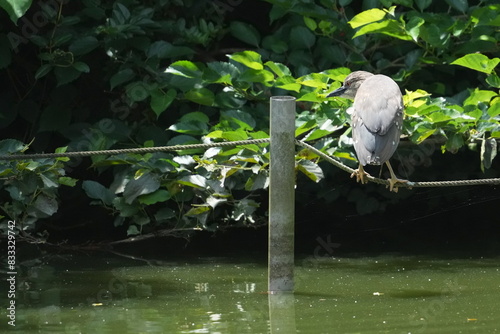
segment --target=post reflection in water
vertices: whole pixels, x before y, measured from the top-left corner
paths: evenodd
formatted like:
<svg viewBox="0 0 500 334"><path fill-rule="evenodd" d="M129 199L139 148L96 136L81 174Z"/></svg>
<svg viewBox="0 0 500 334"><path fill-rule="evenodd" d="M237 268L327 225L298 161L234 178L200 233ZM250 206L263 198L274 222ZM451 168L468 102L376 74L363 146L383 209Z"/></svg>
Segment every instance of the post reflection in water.
<svg viewBox="0 0 500 334"><path fill-rule="evenodd" d="M296 333L295 310L295 297L293 293L289 292L285 292L281 293L276 293L274 294L270 293L268 298L269 304L270 334L280 333Z"/></svg>

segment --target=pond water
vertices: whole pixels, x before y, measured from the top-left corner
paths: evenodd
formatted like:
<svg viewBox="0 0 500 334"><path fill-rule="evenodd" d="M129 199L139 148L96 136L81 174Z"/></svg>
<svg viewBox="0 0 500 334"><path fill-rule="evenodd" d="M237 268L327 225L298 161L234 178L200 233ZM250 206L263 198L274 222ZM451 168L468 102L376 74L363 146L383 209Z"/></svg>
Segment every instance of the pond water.
<svg viewBox="0 0 500 334"><path fill-rule="evenodd" d="M16 293L16 327L9 326L4 316L0 325L0 333L15 330L24 333L218 333L288 333L500 333L500 257L439 258L426 256L409 256L396 254L376 256L326 257L318 256L296 259L296 294L267 295L267 267L265 262L256 259L206 258L195 258L173 261L143 261L99 253L90 255L72 255L54 256L26 263L18 270ZM3 280L1 287L3 295L8 288ZM4 310L7 304L3 296L1 303Z"/></svg>

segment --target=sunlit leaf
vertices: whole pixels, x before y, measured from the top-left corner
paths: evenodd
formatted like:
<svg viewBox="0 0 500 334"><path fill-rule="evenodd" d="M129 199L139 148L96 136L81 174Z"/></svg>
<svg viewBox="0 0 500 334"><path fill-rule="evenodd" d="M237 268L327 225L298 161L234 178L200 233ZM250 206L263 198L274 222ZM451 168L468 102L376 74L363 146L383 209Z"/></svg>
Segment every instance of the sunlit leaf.
<svg viewBox="0 0 500 334"><path fill-rule="evenodd" d="M199 78L201 77L203 72L201 68L196 64L190 61L183 60L172 63L165 71L165 73L169 73L190 78Z"/></svg>
<svg viewBox="0 0 500 334"><path fill-rule="evenodd" d="M290 77L291 77L291 72L289 68L285 65L280 63L278 63L271 61L269 61L264 64L264 65L268 67L280 78L285 76Z"/></svg>
<svg viewBox="0 0 500 334"><path fill-rule="evenodd" d="M256 52L252 51L244 51L242 52L238 52L227 56L234 61L242 64L252 69L257 70L262 70L264 67L262 63L261 56L261 55Z"/></svg>
<svg viewBox="0 0 500 334"><path fill-rule="evenodd" d="M324 178L324 175L322 169L315 163L309 160L300 160L296 168L303 173L314 182L318 182Z"/></svg>
<svg viewBox="0 0 500 334"><path fill-rule="evenodd" d="M362 12L356 15L348 22L351 26L354 29L367 24L379 21L385 18L385 17L387 13L384 11L377 8L373 8Z"/></svg>
<svg viewBox="0 0 500 334"><path fill-rule="evenodd" d="M249 69L244 72L243 72L239 78L240 81L253 82L263 83L267 83L274 80L274 75L270 72L266 70L261 70Z"/></svg>
<svg viewBox="0 0 500 334"><path fill-rule="evenodd" d="M471 93L469 97L463 102L463 105L476 105L481 102L486 103L487 103L494 97L499 95L496 92L487 90L481 90L477 88L475 88Z"/></svg>
<svg viewBox="0 0 500 334"><path fill-rule="evenodd" d="M201 88L197 89L194 89L189 91L185 93L184 97L188 100L203 105L211 106L214 104L214 100L215 98L214 93L210 90L206 88Z"/></svg>
<svg viewBox="0 0 500 334"><path fill-rule="evenodd" d="M276 87L283 89L298 92L296 93L300 92L301 86L301 84L296 81L297 80L290 76L284 76L276 79L275 84Z"/></svg>
<svg viewBox="0 0 500 334"><path fill-rule="evenodd" d="M0 7L2 7L9 15L11 21L17 24L17 20L25 14L26 12L30 7L32 3L32 0L3 0L1 1L0 2Z"/></svg>
<svg viewBox="0 0 500 334"><path fill-rule="evenodd" d="M399 22L395 20L389 19L391 20L387 20L380 22L372 23L364 26L359 29L355 34L353 38L366 34L373 33L381 33L393 37L403 40L412 40L412 37L408 35Z"/></svg>
<svg viewBox="0 0 500 334"><path fill-rule="evenodd" d="M67 186L74 187L78 181L78 179L70 178L72 177L59 177L58 180L59 184Z"/></svg>
<svg viewBox="0 0 500 334"><path fill-rule="evenodd" d="M191 187L197 188L204 189L207 187L206 178L200 175L188 175L190 176L185 176L178 180L176 181L180 184L182 184Z"/></svg>
<svg viewBox="0 0 500 334"><path fill-rule="evenodd" d="M478 71L485 73L490 74L498 64L500 62L500 58L496 58L490 59L486 56L482 54L478 53L468 54L462 57L457 59L450 64L457 65L469 68Z"/></svg>

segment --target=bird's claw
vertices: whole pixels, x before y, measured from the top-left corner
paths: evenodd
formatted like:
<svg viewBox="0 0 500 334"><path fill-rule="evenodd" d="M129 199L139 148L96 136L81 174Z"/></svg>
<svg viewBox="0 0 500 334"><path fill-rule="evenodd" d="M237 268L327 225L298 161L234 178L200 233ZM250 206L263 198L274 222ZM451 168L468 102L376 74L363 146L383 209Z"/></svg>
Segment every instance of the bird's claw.
<svg viewBox="0 0 500 334"><path fill-rule="evenodd" d="M359 169L354 170L350 177L352 178L356 177L356 181L362 183L360 184L364 184L368 183L367 176L369 176L369 174L365 172L363 168L357 168Z"/></svg>
<svg viewBox="0 0 500 334"><path fill-rule="evenodd" d="M392 193L393 192L397 193L399 188L394 186L398 183L403 184L408 182L408 180L400 179L390 177L392 178L388 179L389 183L390 184L386 186L386 188L389 187L389 189Z"/></svg>

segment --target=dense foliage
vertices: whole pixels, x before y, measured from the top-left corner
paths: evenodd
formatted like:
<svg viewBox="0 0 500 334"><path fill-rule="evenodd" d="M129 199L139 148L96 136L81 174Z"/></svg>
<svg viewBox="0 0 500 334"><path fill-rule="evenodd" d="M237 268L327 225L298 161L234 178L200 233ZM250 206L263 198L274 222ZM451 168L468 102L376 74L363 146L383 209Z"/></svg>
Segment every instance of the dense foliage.
<svg viewBox="0 0 500 334"><path fill-rule="evenodd" d="M362 8L350 1L320 0L214 1L168 0L148 1L119 0L107 3L97 0L35 2L6 0L0 34L0 65L4 86L0 96L1 154L24 152L74 151L214 142L268 137L268 100L272 95L291 95L297 98L296 136L348 164L357 165L350 138L349 115L344 112L351 102L341 99L325 99L328 92L339 86L350 70L362 69L392 76L405 91L404 139L396 157L400 173L409 178L416 167L428 166L434 151L456 153L465 149L477 150L477 165L490 176L498 173L490 169L497 152L497 140L500 136L499 58L500 8L496 1L433 1L429 0L363 1ZM163 230L171 231L214 230L230 226L265 224L264 194L268 184L268 144L138 155L97 156L89 160L50 159L2 162L0 169L1 229L5 229L8 219L15 219L25 236L46 237L40 222L50 217L59 226L65 225L64 207L85 212L86 203L103 208L129 236ZM361 213L380 209L394 197L372 197L351 182L349 188L337 188L329 200L343 196L356 203ZM318 165L318 157L302 149L296 155L296 168L314 182L322 181L329 166ZM385 192L379 188L369 188L371 192ZM428 172L431 181L438 173ZM318 197L324 197L324 191L318 190ZM261 16L265 8L269 17Z"/></svg>

